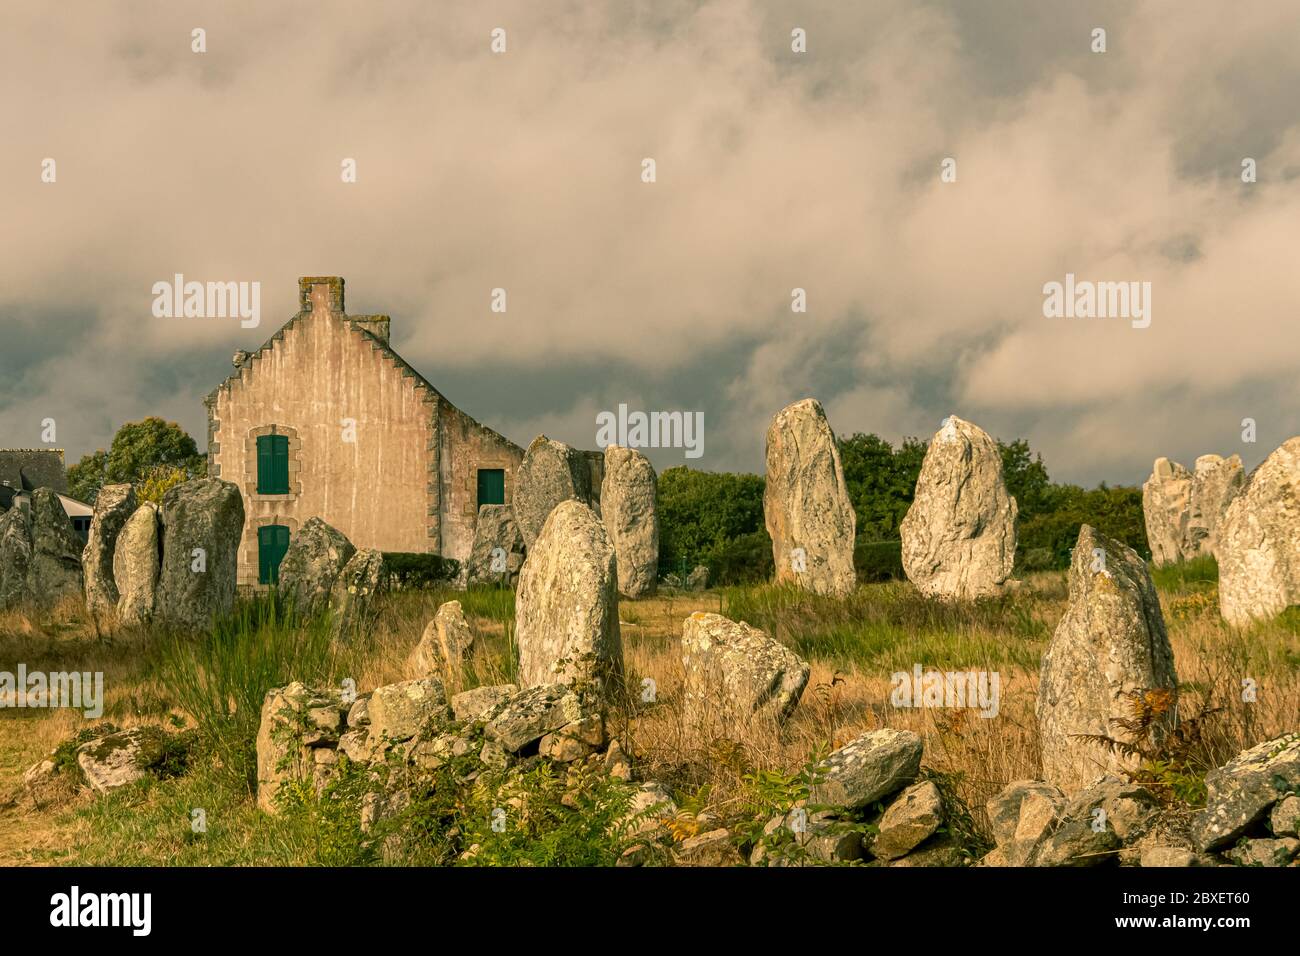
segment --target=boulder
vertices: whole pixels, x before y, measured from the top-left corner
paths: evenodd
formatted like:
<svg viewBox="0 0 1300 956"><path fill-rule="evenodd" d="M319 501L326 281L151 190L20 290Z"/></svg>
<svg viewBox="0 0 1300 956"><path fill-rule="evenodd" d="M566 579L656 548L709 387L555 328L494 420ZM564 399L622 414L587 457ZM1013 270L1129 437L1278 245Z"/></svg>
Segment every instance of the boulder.
<svg viewBox="0 0 1300 956"><path fill-rule="evenodd" d="M444 721L450 716L444 685L438 677L431 676L383 686L376 689L368 699L367 709L370 747L375 753L392 744L403 743Z"/></svg>
<svg viewBox="0 0 1300 956"><path fill-rule="evenodd" d="M329 600L333 610L333 632L336 637L347 638L370 625L374 615L374 597L382 587L383 557L381 552L375 549L364 548L356 551L340 572L332 587Z"/></svg>
<svg viewBox="0 0 1300 956"><path fill-rule="evenodd" d="M1222 617L1231 624L1242 627L1254 620L1268 619L1300 601L1300 503L1300 437L1293 437L1269 455L1248 477L1241 492L1229 503L1216 534L1216 552L1219 568L1219 600Z"/></svg>
<svg viewBox="0 0 1300 956"><path fill-rule="evenodd" d="M164 495L161 511L163 556L154 612L155 619L183 630L200 631L210 627L214 617L229 613L235 600L239 545L244 526L244 507L238 485L215 478L189 480L170 489Z"/></svg>
<svg viewBox="0 0 1300 956"><path fill-rule="evenodd" d="M485 727L485 735L490 742L498 743L505 751L514 754L549 734L586 717L578 696L566 684L554 683L526 688L493 709Z"/></svg>
<svg viewBox="0 0 1300 956"><path fill-rule="evenodd" d="M1032 795L1044 796L1061 808L1067 802L1063 793L1057 788L1042 781L1020 780L1008 784L986 803L986 812L990 822L994 841L1000 847L1013 840L1019 824L1023 802Z"/></svg>
<svg viewBox="0 0 1300 956"><path fill-rule="evenodd" d="M120 596L114 574L114 559L116 543L122 529L135 510L137 505L134 487L129 483L104 485L95 500L93 517L86 545L82 554L82 563L85 579L85 592L87 604L92 613L115 613Z"/></svg>
<svg viewBox="0 0 1300 956"><path fill-rule="evenodd" d="M332 588L345 566L357 551L347 537L318 517L313 516L306 521L293 537L279 567L277 590L304 616L311 616L323 610L329 605Z"/></svg>
<svg viewBox="0 0 1300 956"><path fill-rule="evenodd" d="M696 612L685 618L681 643L684 672L683 693L683 719L687 726L703 728L720 724L728 727L758 721L784 722L796 707L809 679L810 665L784 646L746 623L738 623L714 613Z"/></svg>
<svg viewBox="0 0 1300 956"><path fill-rule="evenodd" d="M735 840L728 829L719 828L684 839L676 850L677 864L681 866L700 867L726 867L743 865L744 861L740 854Z"/></svg>
<svg viewBox="0 0 1300 956"><path fill-rule="evenodd" d="M435 675L459 676L464 661L471 651L474 639L465 618L459 601L450 601L441 605L434 618L427 625L420 640L407 660L406 672L411 678Z"/></svg>
<svg viewBox="0 0 1300 956"><path fill-rule="evenodd" d="M1059 789L1041 781L1014 781L987 802L986 808L1000 856L996 865L1009 866L1026 866L1043 843L1053 832L1068 801Z"/></svg>
<svg viewBox="0 0 1300 956"><path fill-rule="evenodd" d="M38 604L51 605L69 596L83 597L84 587L81 559L84 546L64 508L58 494L49 488L38 488L31 495L31 561L28 572L27 591Z"/></svg>
<svg viewBox="0 0 1300 956"><path fill-rule="evenodd" d="M498 584L515 585L524 560L524 543L510 505L480 505L470 557L467 564L467 583L472 584ZM504 567L499 567L501 554L504 553Z"/></svg>
<svg viewBox="0 0 1300 956"><path fill-rule="evenodd" d="M788 581L818 594L845 595L857 586L853 558L856 517L849 495L835 438L819 401L806 399L787 406L773 417L766 434L766 480L764 494L765 525L772 541L777 583Z"/></svg>
<svg viewBox="0 0 1300 956"><path fill-rule="evenodd" d="M1158 745L1174 721L1177 682L1173 658L1158 598L1145 562L1131 549L1083 524L1074 550L1069 575L1069 605L1041 661L1037 714L1044 778L1069 793L1081 788L1104 774L1136 769L1141 759L1076 735L1101 735L1135 745ZM1144 729L1126 727L1140 705L1155 714Z"/></svg>
<svg viewBox="0 0 1300 956"><path fill-rule="evenodd" d="M1300 836L1300 796L1293 794L1282 799L1274 806L1270 814L1270 830L1276 836Z"/></svg>
<svg viewBox="0 0 1300 956"><path fill-rule="evenodd" d="M463 722L478 719L491 712L520 691L516 684L504 684L506 685L484 686L465 691L452 697L451 704L455 720Z"/></svg>
<svg viewBox="0 0 1300 956"><path fill-rule="evenodd" d="M583 697L607 702L622 683L622 648L618 614L617 578L614 552L603 524L592 509L579 501L564 501L551 512L528 554L520 576L516 599L516 640L519 651L518 681L523 688L560 682L577 686Z"/></svg>
<svg viewBox="0 0 1300 956"><path fill-rule="evenodd" d="M926 597L965 600L1001 594L1015 565L1017 504L1004 484L1001 453L996 443L983 429L951 415L929 443L915 489L913 501L900 525L902 564L907 577Z"/></svg>
<svg viewBox="0 0 1300 956"><path fill-rule="evenodd" d="M1196 846L1203 851L1216 850L1249 833L1288 792L1300 791L1300 734L1291 734L1264 742L1241 753L1226 765L1206 775L1207 799L1205 808L1193 818L1191 832Z"/></svg>
<svg viewBox="0 0 1300 956"><path fill-rule="evenodd" d="M32 596L28 588L32 554L31 523L29 512L24 507L14 507L0 516L0 610L30 601Z"/></svg>
<svg viewBox="0 0 1300 956"><path fill-rule="evenodd" d="M923 749L921 738L913 732L884 728L865 733L828 756L816 769L819 779L811 788L808 800L809 804L849 809L864 807L896 792L914 781L918 773Z"/></svg>
<svg viewBox="0 0 1300 956"><path fill-rule="evenodd" d="M1188 534L1193 482L1192 476L1184 466L1167 458L1162 457L1155 460L1152 473L1143 486L1143 513L1153 564L1166 565L1183 560Z"/></svg>
<svg viewBox="0 0 1300 956"><path fill-rule="evenodd" d="M512 503L512 511L526 548L530 552L552 510L563 501L574 500L590 505L594 503L591 479L591 468L583 452L541 435L530 444L518 469Z"/></svg>
<svg viewBox="0 0 1300 956"><path fill-rule="evenodd" d="M659 532L657 514L657 476L649 460L639 451L610 444L604 451L604 474L601 490L601 512L616 558L619 592L634 599L654 592L657 580L659 545Z"/></svg>
<svg viewBox="0 0 1300 956"><path fill-rule="evenodd" d="M113 554L113 579L119 594L117 609L119 622L124 625L138 626L148 623L153 615L161 561L159 509L155 503L147 501L140 505L124 524L117 536Z"/></svg>
<svg viewBox="0 0 1300 956"><path fill-rule="evenodd" d="M132 783L146 776L164 758L168 748L168 734L158 727L140 726L102 736L81 745L75 750L78 765L90 787L98 793L104 793Z"/></svg>
<svg viewBox="0 0 1300 956"><path fill-rule="evenodd" d="M1274 867L1288 866L1300 850L1300 841L1290 836L1280 838L1259 838L1244 840L1240 844L1225 851L1225 855L1239 866Z"/></svg>
<svg viewBox="0 0 1300 956"><path fill-rule="evenodd" d="M686 590L695 591L702 591L707 589L709 581L709 570L707 566L701 565L697 565L690 573L687 577L684 585Z"/></svg>
<svg viewBox="0 0 1300 956"><path fill-rule="evenodd" d="M878 832L870 847L872 855L881 860L892 860L905 856L936 832L943 823L943 804L939 790L933 782L923 781L907 788L889 805L878 825Z"/></svg>

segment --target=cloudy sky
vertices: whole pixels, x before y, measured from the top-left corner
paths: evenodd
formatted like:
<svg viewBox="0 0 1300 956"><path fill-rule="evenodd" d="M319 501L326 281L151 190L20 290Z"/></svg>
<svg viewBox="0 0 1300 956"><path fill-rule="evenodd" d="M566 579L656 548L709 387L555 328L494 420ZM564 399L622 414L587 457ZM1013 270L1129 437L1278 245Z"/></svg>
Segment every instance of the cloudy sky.
<svg viewBox="0 0 1300 956"><path fill-rule="evenodd" d="M1300 248L1300 5L937 0L472 2L106 2L4 5L0 35L0 447L39 445L42 419L54 418L69 460L108 443L119 424L154 413L178 421L204 446L203 396L226 375L234 348L255 348L294 312L299 275L344 275L350 312L391 314L395 348L459 406L523 445L538 433L594 448L597 412L618 407L704 412L704 468L761 470L765 424L787 402L820 397L837 432L929 436L952 411L1005 439L1026 437L1058 480L1140 482L1156 457L1240 452L1249 467L1300 428ZM151 314L153 283L172 277L262 283L262 326L245 330L236 319L158 319ZM1152 283L1151 327L1137 330L1125 319L1044 318L1043 285L1065 278ZM507 313L489 311L495 287L508 290ZM807 313L791 312L792 288L807 289ZM1258 443L1242 443L1242 419L1257 420ZM807 53L791 52L792 29L807 31ZM685 461L679 451L651 455L660 468ZM207 53L191 52L193 28L206 30ZM489 49L494 27L506 29L506 53ZM343 159L356 159L357 183L341 182ZM1244 157L1256 160L1258 182L1242 183ZM657 182L642 183L642 159L655 159ZM57 182L41 182L44 159L56 160ZM939 177L946 157L956 159L956 182ZM1092 53L1096 27L1106 29L1106 53Z"/></svg>

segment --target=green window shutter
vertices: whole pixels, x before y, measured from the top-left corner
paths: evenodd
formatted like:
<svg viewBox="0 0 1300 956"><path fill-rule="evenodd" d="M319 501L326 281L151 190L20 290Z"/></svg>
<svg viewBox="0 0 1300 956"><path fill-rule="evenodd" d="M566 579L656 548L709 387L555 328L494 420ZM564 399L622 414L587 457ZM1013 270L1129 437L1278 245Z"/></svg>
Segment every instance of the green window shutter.
<svg viewBox="0 0 1300 956"><path fill-rule="evenodd" d="M262 494L288 494L290 490L288 470L288 437L280 435L266 435L257 437L257 493Z"/></svg>
<svg viewBox="0 0 1300 956"><path fill-rule="evenodd" d="M477 474L477 506L488 504L505 504L504 469L478 469Z"/></svg>
<svg viewBox="0 0 1300 956"><path fill-rule="evenodd" d="M259 584L273 585L278 583L278 569L283 558L288 549L290 533L287 526L279 525L269 525L258 528L259 562Z"/></svg>

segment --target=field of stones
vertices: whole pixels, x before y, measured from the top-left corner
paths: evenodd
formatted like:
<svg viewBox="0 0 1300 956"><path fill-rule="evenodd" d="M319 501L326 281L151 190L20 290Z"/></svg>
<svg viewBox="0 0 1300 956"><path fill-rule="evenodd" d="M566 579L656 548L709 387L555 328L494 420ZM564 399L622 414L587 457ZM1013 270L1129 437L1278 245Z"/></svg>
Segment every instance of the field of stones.
<svg viewBox="0 0 1300 956"><path fill-rule="evenodd" d="M635 450L609 447L600 492L589 485L584 454L542 437L529 448L509 511L485 521L460 578L435 588L386 587L382 558L315 518L294 535L273 592L236 593L233 561L244 516L237 486L202 478L168 490L160 508L136 503L130 485L104 489L84 552L49 494L35 493L30 513L0 518L0 666L45 679L38 687L13 676L5 692L30 699L0 715L0 853L7 864L646 866L1300 866L1300 531L1290 507L1300 486L1300 438L1286 443L1251 474L1203 482L1164 463L1149 482L1148 529L1177 552L1150 565L1124 543L1082 525L1068 572L1015 571L1016 500L1005 491L996 445L979 427L952 416L931 440L902 531L906 581L859 583L853 568L854 522L833 434L819 403L807 399L777 413L768 431L765 508L777 572L770 584L708 589L657 573L653 470ZM104 694L94 707L55 706L75 676L81 692L100 674Z"/></svg>

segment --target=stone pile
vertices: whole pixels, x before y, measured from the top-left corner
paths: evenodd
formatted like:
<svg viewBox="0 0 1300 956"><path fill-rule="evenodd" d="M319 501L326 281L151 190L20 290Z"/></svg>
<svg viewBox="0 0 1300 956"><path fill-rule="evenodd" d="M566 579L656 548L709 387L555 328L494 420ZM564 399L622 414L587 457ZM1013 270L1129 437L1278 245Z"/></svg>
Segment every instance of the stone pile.
<svg viewBox="0 0 1300 956"><path fill-rule="evenodd" d="M1187 822L1184 813L1164 811L1154 792L1116 776L1106 776L1071 797L1045 781L1014 781L990 800L986 808L996 846L979 865L1040 867L1118 865L1150 867L1273 866L1300 866L1300 734L1293 733L1252 747L1206 777L1209 794L1206 806Z"/></svg>

